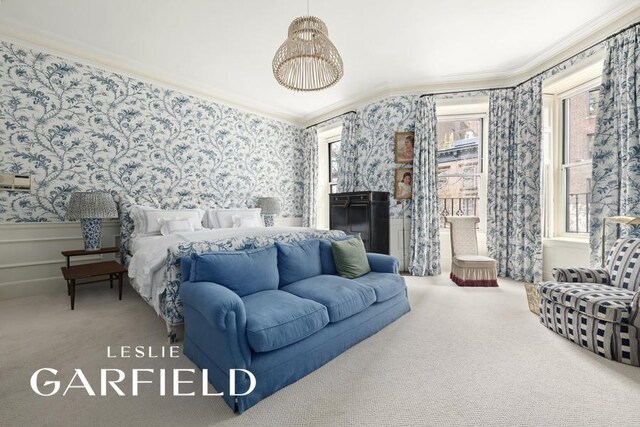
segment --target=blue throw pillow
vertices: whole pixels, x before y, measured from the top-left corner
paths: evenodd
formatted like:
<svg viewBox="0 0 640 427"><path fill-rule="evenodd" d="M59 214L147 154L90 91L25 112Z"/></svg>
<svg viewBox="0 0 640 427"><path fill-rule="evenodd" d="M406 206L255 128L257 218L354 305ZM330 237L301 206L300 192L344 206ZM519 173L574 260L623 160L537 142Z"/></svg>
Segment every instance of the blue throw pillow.
<svg viewBox="0 0 640 427"><path fill-rule="evenodd" d="M213 282L221 285L233 291L241 297L265 290L277 290L279 281L277 256L278 251L274 245L269 247L239 251L224 251L192 255L192 264L190 278L190 282Z"/></svg>
<svg viewBox="0 0 640 427"><path fill-rule="evenodd" d="M322 267L320 259L319 239L311 239L291 244L276 242L278 250L278 268L280 279L280 287L284 286L297 281L322 274Z"/></svg>

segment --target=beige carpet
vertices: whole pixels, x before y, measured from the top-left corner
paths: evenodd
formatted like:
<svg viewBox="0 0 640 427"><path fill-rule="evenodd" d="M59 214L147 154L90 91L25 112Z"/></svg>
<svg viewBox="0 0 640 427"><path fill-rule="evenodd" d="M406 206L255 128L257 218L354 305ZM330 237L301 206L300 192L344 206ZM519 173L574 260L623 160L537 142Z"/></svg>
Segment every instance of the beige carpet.
<svg viewBox="0 0 640 427"><path fill-rule="evenodd" d="M598 426L602 425L637 426L640 419L640 369L602 359L545 329L527 308L523 285L501 279L499 288L458 288L443 277L432 279L408 278L412 312L315 372L237 416L217 397L160 397L154 386L142 384L140 397L87 397L82 390L71 390L67 396L39 397L29 387L30 376L37 368L48 367L59 370L61 379L70 380L74 368L81 368L99 393L99 368L118 368L129 372L133 368L194 368L185 355L177 359L107 359L107 346L150 345L157 349L166 344L163 322L128 286L122 302L117 300L116 292L103 285L90 285L77 290L76 311L70 311L67 295L34 297L0 302L0 426L206 426L210 425L273 426L421 425Z"/></svg>

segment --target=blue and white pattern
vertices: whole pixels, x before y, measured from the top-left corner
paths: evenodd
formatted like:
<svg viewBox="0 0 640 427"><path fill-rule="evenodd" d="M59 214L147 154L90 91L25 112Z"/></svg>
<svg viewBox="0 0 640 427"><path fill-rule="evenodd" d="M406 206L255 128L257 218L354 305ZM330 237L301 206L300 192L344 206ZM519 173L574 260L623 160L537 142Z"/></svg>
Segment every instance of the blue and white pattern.
<svg viewBox="0 0 640 427"><path fill-rule="evenodd" d="M416 123L415 134L413 188L413 201L410 244L411 250L409 270L413 276L437 275L441 273L439 229L439 212L437 180L437 122L436 107L434 97L430 95L420 98Z"/></svg>
<svg viewBox="0 0 640 427"><path fill-rule="evenodd" d="M0 221L64 221L69 196L73 191L107 190L142 198L152 196L160 199L182 193L199 193L209 205L221 207L254 205L257 196L272 195L279 198L283 217L301 217L304 182L302 167L306 150L300 142L300 128L120 75L7 43L0 43L0 50L0 159L7 172L32 174L35 185L31 193L15 192L3 193L0 205Z"/></svg>
<svg viewBox="0 0 640 427"><path fill-rule="evenodd" d="M487 244L489 256L497 260L498 275L525 282L538 283L542 277L541 185L542 147L541 141L542 77L536 77L512 89L499 89L491 92L489 108L488 184L487 211Z"/></svg>
<svg viewBox="0 0 640 427"><path fill-rule="evenodd" d="M411 202L397 204L395 198L394 177L395 169L400 166L405 167L410 165L399 165L395 163L394 154L394 134L398 131L415 131L418 96L394 96L365 106L357 110L358 131L357 138L358 155L357 176L357 190L380 191L390 192L390 219L401 219L411 216Z"/></svg>
<svg viewBox="0 0 640 427"><path fill-rule="evenodd" d="M303 198L302 202L303 206L302 218L304 227L315 227L317 216L318 180L318 136L316 128L312 127L302 131L302 143L304 148L305 156L304 161L302 166L303 170L304 187L303 192Z"/></svg>
<svg viewBox="0 0 640 427"><path fill-rule="evenodd" d="M161 314L169 327L183 323L183 314L182 303L179 296L179 290L181 282L180 259L186 256L216 251L227 251L251 249L273 245L276 241L290 243L308 239L338 239L346 235L343 231L335 230L331 231L312 231L283 233L267 236L230 238L214 241L193 242L176 245L170 249L165 262L166 271L164 289L160 297L160 304Z"/></svg>
<svg viewBox="0 0 640 427"><path fill-rule="evenodd" d="M358 166L358 148L357 135L358 129L357 125L356 114L352 112L345 115L343 119L341 138L339 163L338 172L338 184L339 192L350 192L357 191L358 187L358 177L359 173Z"/></svg>
<svg viewBox="0 0 640 427"><path fill-rule="evenodd" d="M84 218L80 220L82 232L85 248L85 250L90 251L95 251L101 248L101 226L102 220L98 218Z"/></svg>
<svg viewBox="0 0 640 427"><path fill-rule="evenodd" d="M640 238L629 238L616 241L608 256L607 269L566 268L554 269L555 282L543 283L539 288L541 300L540 310L541 322L550 329L579 345L607 358L636 366L640 366L640 342L638 335L640 324Z"/></svg>
<svg viewBox="0 0 640 427"><path fill-rule="evenodd" d="M603 218L611 216L623 215L632 216L640 216L640 130L638 122L640 115L640 26L635 26L608 40L600 91L600 97L596 122L596 134L592 151L593 166L590 211L590 241L592 265L600 265ZM607 230L607 248L617 238L615 225L608 225ZM630 234L640 236L640 230L636 229ZM629 227L623 227L624 236L627 232Z"/></svg>

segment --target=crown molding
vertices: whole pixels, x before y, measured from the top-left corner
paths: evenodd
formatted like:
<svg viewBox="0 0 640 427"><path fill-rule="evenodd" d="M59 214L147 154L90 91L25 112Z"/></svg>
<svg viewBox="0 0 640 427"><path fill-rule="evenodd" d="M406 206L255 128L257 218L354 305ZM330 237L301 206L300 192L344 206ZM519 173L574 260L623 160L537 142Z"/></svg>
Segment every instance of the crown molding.
<svg viewBox="0 0 640 427"><path fill-rule="evenodd" d="M163 86L183 93L300 127L305 127L351 110L360 108L368 104L391 96L414 95L465 90L478 90L515 85L567 59L621 29L640 20L640 6L638 0L624 5L584 25L551 48L538 53L533 60L507 71L452 76L393 85L385 82L355 97L337 102L308 114L301 115L249 99L230 92L212 88L160 73L148 73L143 64L119 56L89 45L27 26L15 24L0 16L0 39L13 43L70 59L78 62L135 78L147 83Z"/></svg>
<svg viewBox="0 0 640 427"><path fill-rule="evenodd" d="M157 72L151 74L146 71L144 65L81 42L52 34L41 30L11 22L0 16L0 40L68 59L79 63L136 79L145 83L157 85L205 100L214 102L246 112L260 115L296 126L301 126L300 118L292 112L275 108L273 106L257 102L232 93L215 89Z"/></svg>
<svg viewBox="0 0 640 427"><path fill-rule="evenodd" d="M385 91L374 90L349 101L338 102L329 107L318 110L303 117L302 122L305 127L350 110L356 109L389 96L414 95L471 90L481 90L499 87L507 87L516 85L568 59L622 29L636 22L640 22L640 6L637 1L620 7L583 26L546 52L542 52L533 60L511 70L500 72L453 76L400 85L385 85ZM601 55L595 59L602 59Z"/></svg>

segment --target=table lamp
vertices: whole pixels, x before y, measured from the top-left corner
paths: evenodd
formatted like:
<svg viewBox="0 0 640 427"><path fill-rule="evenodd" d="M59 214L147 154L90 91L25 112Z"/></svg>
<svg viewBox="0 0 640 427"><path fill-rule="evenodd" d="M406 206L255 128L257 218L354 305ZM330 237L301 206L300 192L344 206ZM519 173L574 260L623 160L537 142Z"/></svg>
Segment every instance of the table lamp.
<svg viewBox="0 0 640 427"><path fill-rule="evenodd" d="M280 212L280 207L279 200L274 197L262 197L258 198L257 207L261 208L261 213L264 219L265 226L270 227L274 227L274 219Z"/></svg>
<svg viewBox="0 0 640 427"><path fill-rule="evenodd" d="M617 224L636 225L640 225L640 217L628 216L613 216L611 217L607 217L603 219L602 232L602 240L601 267L605 267L606 245L606 222Z"/></svg>
<svg viewBox="0 0 640 427"><path fill-rule="evenodd" d="M67 220L80 220L85 248L86 251L96 251L100 249L101 245L101 225L102 219L109 218L117 218L118 214L115 202L110 194L105 192L76 192L71 194L68 205L67 216Z"/></svg>

